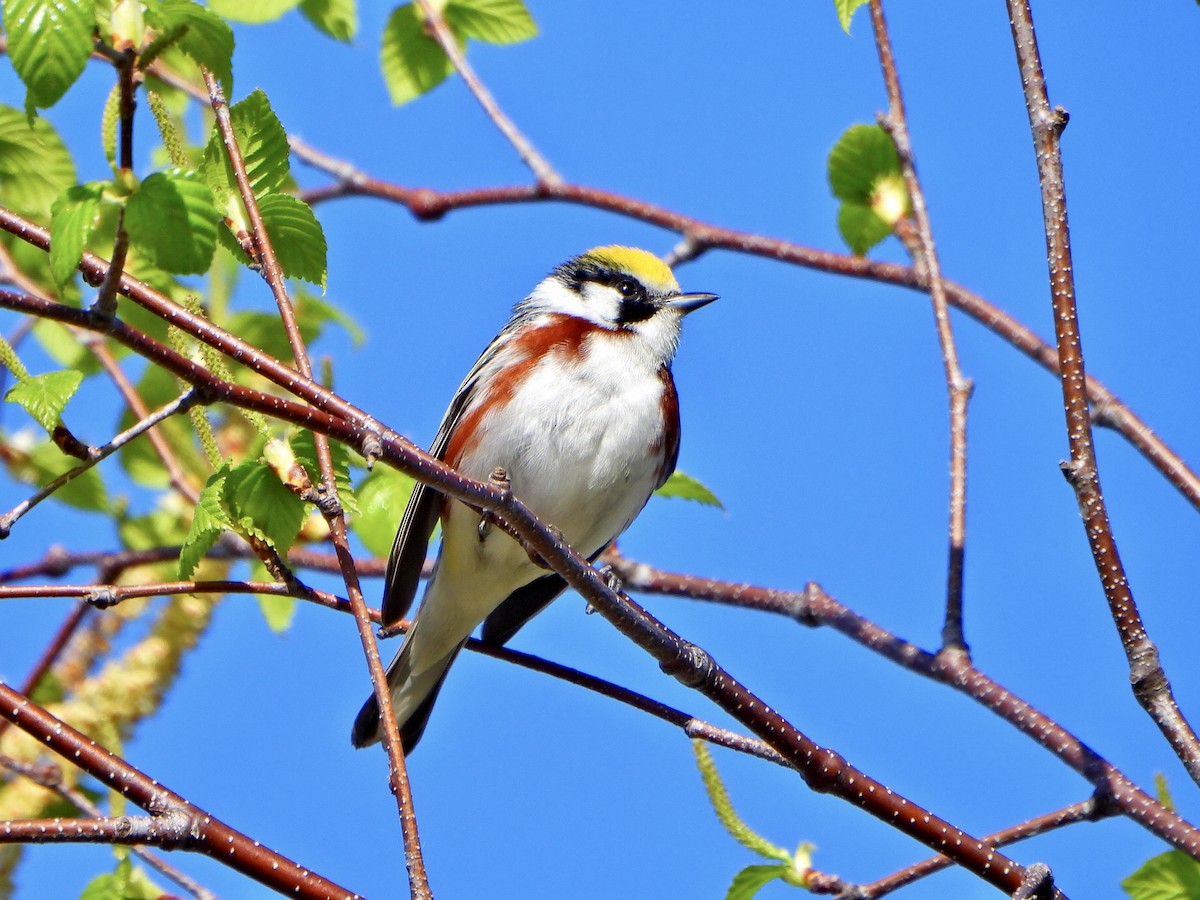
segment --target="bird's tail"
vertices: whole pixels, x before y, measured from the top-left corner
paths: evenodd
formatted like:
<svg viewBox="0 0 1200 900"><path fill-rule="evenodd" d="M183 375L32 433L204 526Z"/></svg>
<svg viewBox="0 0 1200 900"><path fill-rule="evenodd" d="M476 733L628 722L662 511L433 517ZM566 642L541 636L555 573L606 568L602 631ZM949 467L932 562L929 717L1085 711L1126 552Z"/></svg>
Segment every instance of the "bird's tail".
<svg viewBox="0 0 1200 900"><path fill-rule="evenodd" d="M441 659L417 672L412 672L411 657L412 637L410 633L386 672L393 710L406 755L412 752L424 731L431 711L450 667L462 647L461 643ZM363 748L381 740L383 732L378 701L372 693L358 714L352 727L351 740L354 747Z"/></svg>

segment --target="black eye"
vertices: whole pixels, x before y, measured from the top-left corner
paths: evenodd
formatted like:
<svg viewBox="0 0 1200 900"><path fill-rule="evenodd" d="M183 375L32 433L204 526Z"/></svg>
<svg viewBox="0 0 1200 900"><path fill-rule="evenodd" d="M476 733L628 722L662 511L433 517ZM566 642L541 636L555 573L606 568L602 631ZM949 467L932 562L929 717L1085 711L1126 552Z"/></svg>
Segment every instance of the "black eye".
<svg viewBox="0 0 1200 900"><path fill-rule="evenodd" d="M625 298L637 297L642 291L640 284L633 279L628 277L618 279L615 283L615 289Z"/></svg>

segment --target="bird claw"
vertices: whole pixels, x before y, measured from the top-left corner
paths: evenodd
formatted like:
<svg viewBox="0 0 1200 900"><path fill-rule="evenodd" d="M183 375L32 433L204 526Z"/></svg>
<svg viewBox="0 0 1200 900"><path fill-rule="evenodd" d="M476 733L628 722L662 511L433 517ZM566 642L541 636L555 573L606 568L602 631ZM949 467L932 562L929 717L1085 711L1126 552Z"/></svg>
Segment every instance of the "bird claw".
<svg viewBox="0 0 1200 900"><path fill-rule="evenodd" d="M598 569L598 572L605 582L609 589L615 593L620 593L623 587L623 581L611 565L605 564Z"/></svg>

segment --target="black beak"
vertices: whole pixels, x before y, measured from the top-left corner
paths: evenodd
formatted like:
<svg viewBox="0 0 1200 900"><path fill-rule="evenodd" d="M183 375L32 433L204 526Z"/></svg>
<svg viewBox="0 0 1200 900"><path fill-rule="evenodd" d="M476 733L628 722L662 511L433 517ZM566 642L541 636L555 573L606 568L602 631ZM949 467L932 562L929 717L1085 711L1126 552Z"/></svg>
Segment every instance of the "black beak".
<svg viewBox="0 0 1200 900"><path fill-rule="evenodd" d="M711 293L690 293L679 295L668 300L665 305L679 310L686 315L718 299L718 295Z"/></svg>

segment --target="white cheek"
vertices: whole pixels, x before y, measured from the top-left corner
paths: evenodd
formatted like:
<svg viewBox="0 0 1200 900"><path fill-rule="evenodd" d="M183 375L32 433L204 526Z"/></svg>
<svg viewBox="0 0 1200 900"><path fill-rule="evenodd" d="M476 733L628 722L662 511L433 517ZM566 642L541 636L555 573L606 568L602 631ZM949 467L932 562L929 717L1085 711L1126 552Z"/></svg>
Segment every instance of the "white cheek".
<svg viewBox="0 0 1200 900"><path fill-rule="evenodd" d="M583 303L587 317L596 323L610 327L620 318L620 296L614 288L590 282L585 282L582 289Z"/></svg>
<svg viewBox="0 0 1200 900"><path fill-rule="evenodd" d="M616 320L619 309L619 297L616 291L609 287L592 283L584 283L581 295L555 277L550 277L540 282L522 306L540 312L561 313L593 322L604 327L611 328Z"/></svg>

